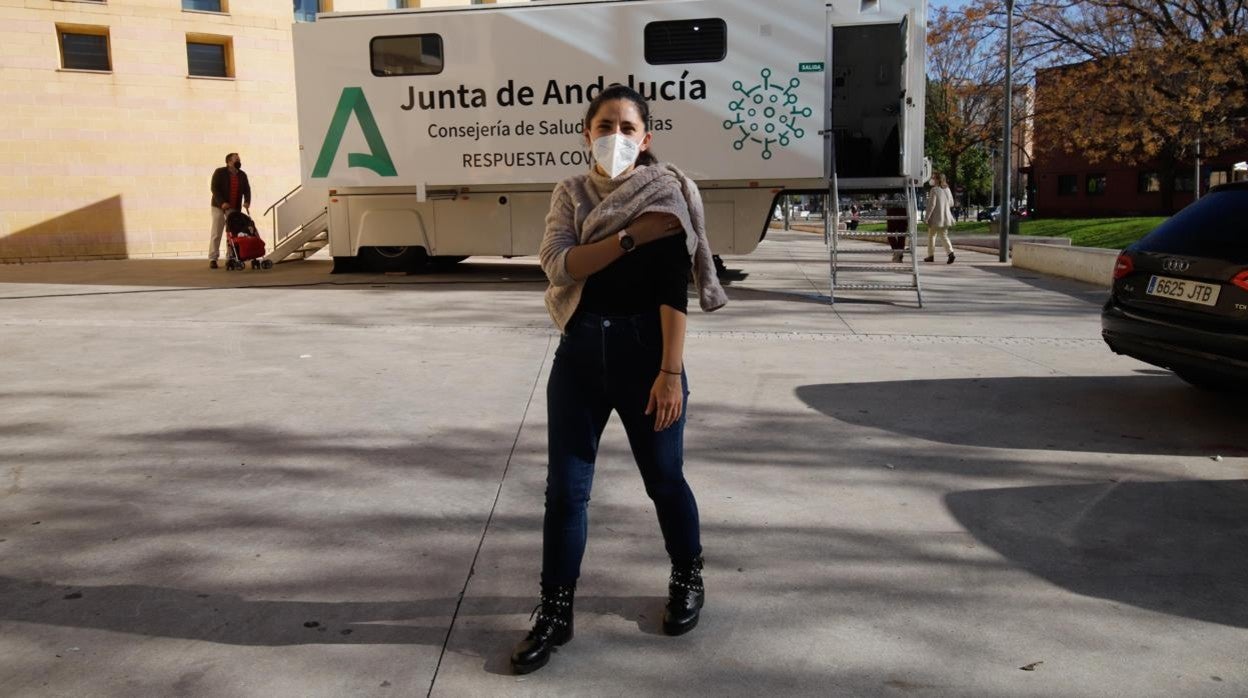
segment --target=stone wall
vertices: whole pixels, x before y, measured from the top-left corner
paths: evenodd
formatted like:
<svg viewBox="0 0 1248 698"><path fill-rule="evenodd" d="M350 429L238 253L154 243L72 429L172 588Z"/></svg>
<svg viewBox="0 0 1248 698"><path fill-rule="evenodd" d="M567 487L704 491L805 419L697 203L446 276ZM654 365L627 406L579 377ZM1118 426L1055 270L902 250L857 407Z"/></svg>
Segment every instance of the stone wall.
<svg viewBox="0 0 1248 698"><path fill-rule="evenodd" d="M1112 284L1114 267L1120 251L1098 248L1078 247L1016 241L1012 245L1012 263L1016 267L1094 284L1108 289Z"/></svg>
<svg viewBox="0 0 1248 698"><path fill-rule="evenodd" d="M0 127L0 263L155 256L206 256L210 214L209 179L229 151L239 151L253 188L252 214L267 235L271 224L262 211L300 183L292 40L293 8L288 0L223 0L225 13L184 11L182 0L0 0L0 102L5 108ZM110 72L63 70L57 26L72 26L75 31L107 32L111 56ZM228 42L233 72L227 79L188 76L187 40ZM335 11L379 10L389 6L388 0L334 0L322 6ZM470 0L424 0L423 6L466 5Z"/></svg>
<svg viewBox="0 0 1248 698"><path fill-rule="evenodd" d="M5 0L0 6L0 102L6 105L4 128L0 130L0 261L15 261L206 254L210 210L209 177L230 150L240 152L253 186L255 215L299 182L289 3L270 0L230 0L227 13L186 12L178 0L110 0L106 3L59 0ZM112 71L108 72L62 70L57 25L108 29ZM187 34L214 37L229 42L235 74L230 78L188 77Z"/></svg>

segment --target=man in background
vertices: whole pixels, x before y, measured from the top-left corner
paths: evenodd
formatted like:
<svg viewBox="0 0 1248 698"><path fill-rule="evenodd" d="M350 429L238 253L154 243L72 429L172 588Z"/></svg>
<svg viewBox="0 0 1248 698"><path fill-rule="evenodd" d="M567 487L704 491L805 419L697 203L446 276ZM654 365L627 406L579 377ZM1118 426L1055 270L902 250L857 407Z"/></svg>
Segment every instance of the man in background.
<svg viewBox="0 0 1248 698"><path fill-rule="evenodd" d="M226 166L215 169L211 179L212 209L212 224L210 234L209 260L211 269L217 269L222 235L224 230L228 213L241 207L249 212L251 197L251 190L246 173L241 170L241 160L238 153L230 153L225 158Z"/></svg>

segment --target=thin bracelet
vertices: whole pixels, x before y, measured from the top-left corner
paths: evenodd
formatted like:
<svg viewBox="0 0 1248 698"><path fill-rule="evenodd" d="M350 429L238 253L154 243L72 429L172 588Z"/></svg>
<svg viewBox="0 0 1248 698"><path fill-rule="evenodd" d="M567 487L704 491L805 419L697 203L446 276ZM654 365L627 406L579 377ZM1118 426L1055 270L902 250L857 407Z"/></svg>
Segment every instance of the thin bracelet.
<svg viewBox="0 0 1248 698"><path fill-rule="evenodd" d="M660 372L671 375L682 375L682 372L678 371L677 372L669 371L666 370L661 367L659 368Z"/></svg>

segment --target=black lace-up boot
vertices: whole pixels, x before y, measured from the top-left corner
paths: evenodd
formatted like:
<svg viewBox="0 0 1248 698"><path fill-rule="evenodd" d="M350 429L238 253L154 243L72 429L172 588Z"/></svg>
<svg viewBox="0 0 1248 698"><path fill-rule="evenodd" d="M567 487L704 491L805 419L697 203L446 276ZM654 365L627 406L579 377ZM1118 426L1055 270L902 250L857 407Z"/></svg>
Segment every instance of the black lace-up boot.
<svg viewBox="0 0 1248 698"><path fill-rule="evenodd" d="M705 597L702 575L703 560L700 556L689 561L673 561L671 576L669 582L669 597L663 617L663 632L671 636L681 635L690 631L697 625Z"/></svg>
<svg viewBox="0 0 1248 698"><path fill-rule="evenodd" d="M534 611L536 622L524 640L517 645L511 657L511 667L516 674L526 674L537 670L547 663L554 648L565 644L573 638L573 605L575 590L575 585L549 587L543 584L540 603Z"/></svg>

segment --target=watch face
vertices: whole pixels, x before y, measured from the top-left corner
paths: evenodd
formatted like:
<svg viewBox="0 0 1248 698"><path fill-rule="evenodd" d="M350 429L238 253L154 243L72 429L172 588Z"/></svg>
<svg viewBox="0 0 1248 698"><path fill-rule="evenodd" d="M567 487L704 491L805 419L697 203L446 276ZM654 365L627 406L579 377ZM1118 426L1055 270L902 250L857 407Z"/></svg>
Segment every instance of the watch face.
<svg viewBox="0 0 1248 698"><path fill-rule="evenodd" d="M629 235L625 234L625 235L620 236L620 245L623 250L627 251L631 251L635 246L635 242L633 238Z"/></svg>

